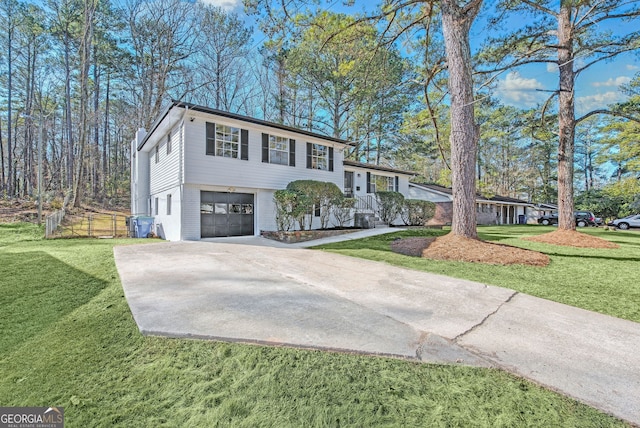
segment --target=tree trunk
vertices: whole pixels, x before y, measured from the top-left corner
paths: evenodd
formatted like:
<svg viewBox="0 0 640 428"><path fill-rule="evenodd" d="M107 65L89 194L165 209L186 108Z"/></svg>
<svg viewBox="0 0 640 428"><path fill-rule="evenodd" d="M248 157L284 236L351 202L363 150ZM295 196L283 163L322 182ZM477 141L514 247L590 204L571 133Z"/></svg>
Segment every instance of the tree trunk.
<svg viewBox="0 0 640 428"><path fill-rule="evenodd" d="M571 6L563 1L558 19L558 60L560 81L559 90L559 137L558 160L558 228L562 230L575 230L576 226L573 212L574 202L573 187L574 165L574 142L575 122L574 99L574 84L575 80L573 48L572 44L573 38L571 20Z"/></svg>
<svg viewBox="0 0 640 428"><path fill-rule="evenodd" d="M0 120L0 195L2 195L5 190L5 168L4 153L2 139L2 130L1 117Z"/></svg>
<svg viewBox="0 0 640 428"><path fill-rule="evenodd" d="M9 1L7 6L8 10L7 46L7 119L7 161L8 165L7 178L7 194L10 199L14 195L13 178L12 140L12 68L12 57L13 29L14 27L11 7L13 1Z"/></svg>
<svg viewBox="0 0 640 428"><path fill-rule="evenodd" d="M70 42L67 28L64 35L64 51L65 73L65 110L67 133L67 150L66 167L67 171L66 178L66 182L67 188L72 188L73 181L74 148L72 127L71 106L71 81L70 56Z"/></svg>
<svg viewBox="0 0 640 428"><path fill-rule="evenodd" d="M461 8L456 0L442 0L442 23L449 75L448 82L451 101L450 109L451 119L451 155L453 210L451 232L455 235L470 238L477 238L475 199L476 191L475 168L479 135L478 128L475 122L473 88L469 34L470 27L480 8L483 0L472 0Z"/></svg>
<svg viewBox="0 0 640 428"><path fill-rule="evenodd" d="M110 72L107 70L105 96L103 140L102 149L102 174L103 178L102 197L104 201L107 197L107 189L108 173L114 174L109 167L108 162L107 150L110 150L109 139L109 119L110 97Z"/></svg>
<svg viewBox="0 0 640 428"><path fill-rule="evenodd" d="M78 151L76 170L74 176L71 206L80 207L83 196L82 192L84 185L84 153L88 137L88 120L89 92L89 77L91 54L91 47L93 40L93 23L95 8L95 0L85 0L84 5L84 22L83 35L80 46L80 63L81 67L80 82L80 86L79 143L79 153Z"/></svg>

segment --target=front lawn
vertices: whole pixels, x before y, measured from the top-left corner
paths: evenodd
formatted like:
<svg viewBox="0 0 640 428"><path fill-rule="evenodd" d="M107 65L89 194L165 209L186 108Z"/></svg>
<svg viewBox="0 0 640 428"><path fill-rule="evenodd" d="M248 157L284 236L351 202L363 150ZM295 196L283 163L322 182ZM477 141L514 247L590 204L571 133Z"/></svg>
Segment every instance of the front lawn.
<svg viewBox="0 0 640 428"><path fill-rule="evenodd" d="M0 406L64 406L67 427L252 426L484 426L489 427L544 426L600 427L625 425L612 417L498 370L424 364L392 359L302 350L140 336L128 308L113 260L113 246L131 240L40 240L41 230L31 225L0 225L0 392ZM380 242L377 253L387 253Z"/></svg>
<svg viewBox="0 0 640 428"><path fill-rule="evenodd" d="M640 271L638 267L640 260L640 234L636 232L610 231L600 228L580 228L580 232L588 233L620 244L620 249L586 249L535 243L520 238L556 230L550 226L492 226L478 228L479 236L483 239L537 251L548 254L552 262L546 267L535 267L518 265L502 266L473 263L438 261L401 255L391 251L390 243L397 238L420 236L439 236L449 232L431 229L417 229L314 247L337 253L379 261L399 266L505 287L535 296L633 321L640 322Z"/></svg>

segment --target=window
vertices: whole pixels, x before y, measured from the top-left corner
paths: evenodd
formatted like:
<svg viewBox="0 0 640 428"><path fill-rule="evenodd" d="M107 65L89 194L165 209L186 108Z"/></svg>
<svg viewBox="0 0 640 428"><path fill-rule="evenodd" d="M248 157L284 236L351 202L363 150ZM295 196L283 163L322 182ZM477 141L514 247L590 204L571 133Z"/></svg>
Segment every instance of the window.
<svg viewBox="0 0 640 428"><path fill-rule="evenodd" d="M172 149L172 145L171 134L169 133L168 132L166 146L166 152L168 156L171 153Z"/></svg>
<svg viewBox="0 0 640 428"><path fill-rule="evenodd" d="M279 136L262 133L262 162L284 165L295 166L295 140Z"/></svg>
<svg viewBox="0 0 640 428"><path fill-rule="evenodd" d="M387 191L399 191L399 178L396 176L384 176L373 174L367 171L367 193L373 193Z"/></svg>
<svg viewBox="0 0 640 428"><path fill-rule="evenodd" d="M333 148L314 143L307 143L307 168L312 169L324 170L329 171L333 171Z"/></svg>
<svg viewBox="0 0 640 428"><path fill-rule="evenodd" d="M395 182L394 177L374 175L372 175L372 184L375 184L376 191L395 191Z"/></svg>
<svg viewBox="0 0 640 428"><path fill-rule="evenodd" d="M287 138L276 136L269 136L269 162L284 165L288 165L289 161L289 139Z"/></svg>
<svg viewBox="0 0 640 428"><path fill-rule="evenodd" d="M171 194L170 194L167 195L167 200L166 213L167 215L171 215L172 196Z"/></svg>
<svg viewBox="0 0 640 428"><path fill-rule="evenodd" d="M211 123L206 123L206 154L208 155L247 160L248 160L248 131L246 130L230 126Z"/></svg>
<svg viewBox="0 0 640 428"><path fill-rule="evenodd" d="M156 165L159 161L159 145L156 145L155 150L155 157L154 157Z"/></svg>
<svg viewBox="0 0 640 428"><path fill-rule="evenodd" d="M239 153L240 133L240 129L228 126L220 125L216 125L215 141L216 153L215 151L216 156L235 158L238 158Z"/></svg>
<svg viewBox="0 0 640 428"><path fill-rule="evenodd" d="M154 202L154 211L155 215L158 215L159 213L159 201L158 197L155 197Z"/></svg>

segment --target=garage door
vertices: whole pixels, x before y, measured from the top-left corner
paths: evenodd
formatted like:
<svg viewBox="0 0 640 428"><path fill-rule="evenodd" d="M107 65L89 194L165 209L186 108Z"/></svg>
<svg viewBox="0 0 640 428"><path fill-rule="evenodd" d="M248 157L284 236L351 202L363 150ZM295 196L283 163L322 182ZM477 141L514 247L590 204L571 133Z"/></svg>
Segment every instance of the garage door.
<svg viewBox="0 0 640 428"><path fill-rule="evenodd" d="M250 235L254 234L254 194L215 192L201 191L201 238Z"/></svg>

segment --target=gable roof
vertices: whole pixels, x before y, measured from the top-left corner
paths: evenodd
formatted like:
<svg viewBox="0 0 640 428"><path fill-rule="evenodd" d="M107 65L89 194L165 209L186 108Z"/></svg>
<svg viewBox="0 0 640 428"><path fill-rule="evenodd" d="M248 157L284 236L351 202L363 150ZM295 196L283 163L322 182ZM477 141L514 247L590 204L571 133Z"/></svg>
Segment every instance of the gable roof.
<svg viewBox="0 0 640 428"><path fill-rule="evenodd" d="M406 171L385 166L363 163L345 159L343 161L343 165L348 166L358 167L368 169L381 171L412 176L418 175L417 173L411 172Z"/></svg>
<svg viewBox="0 0 640 428"><path fill-rule="evenodd" d="M234 113L224 111L208 107L175 100L173 100L163 111L153 123L143 140L138 144L137 151L141 150L148 140L164 119L168 116L172 109L177 108L183 108L188 111L192 111L215 115L254 124L264 126L295 133L342 144L352 146L356 144L342 139L300 129L284 125Z"/></svg>
<svg viewBox="0 0 640 428"><path fill-rule="evenodd" d="M514 204L529 205L533 205L526 201L520 199L497 195L488 198L476 192L477 199L480 200L495 202L500 202ZM415 183L411 182L410 185L429 190L442 194L452 196L452 189L450 188L434 184L429 184Z"/></svg>

